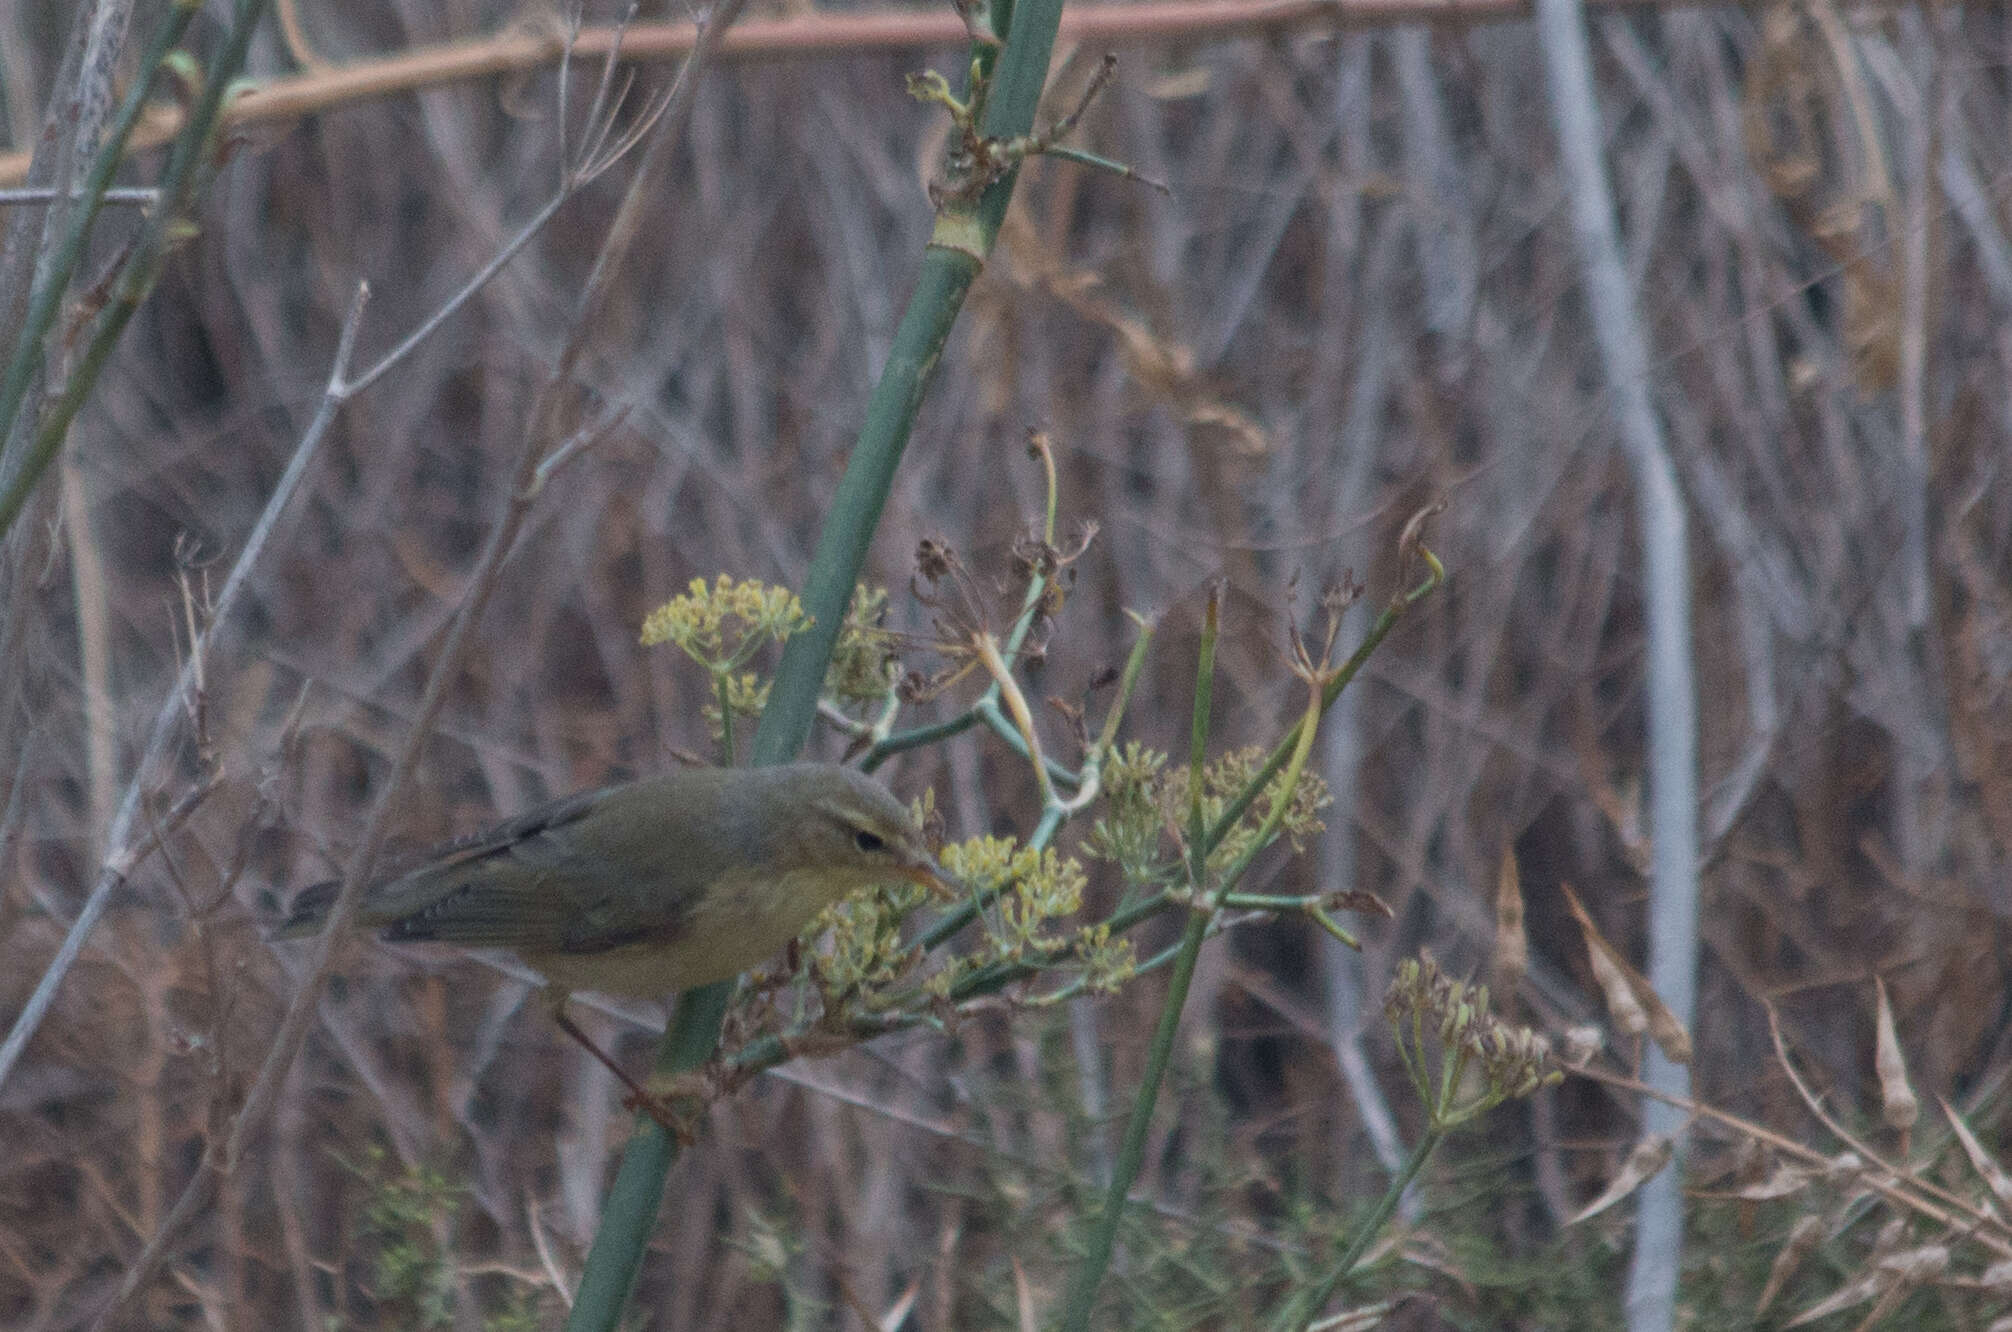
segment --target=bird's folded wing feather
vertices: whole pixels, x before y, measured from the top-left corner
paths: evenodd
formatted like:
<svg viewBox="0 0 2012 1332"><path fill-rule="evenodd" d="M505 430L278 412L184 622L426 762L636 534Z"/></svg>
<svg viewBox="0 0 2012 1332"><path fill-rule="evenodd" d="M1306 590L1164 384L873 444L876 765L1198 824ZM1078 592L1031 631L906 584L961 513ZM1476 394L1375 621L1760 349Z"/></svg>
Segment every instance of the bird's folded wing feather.
<svg viewBox="0 0 2012 1332"><path fill-rule="evenodd" d="M433 851L425 863L370 890L360 914L361 924L382 926L383 938L402 941L437 940L470 947L559 948L581 906L573 900L569 855L563 841L549 835L581 820L607 794L603 789L576 794L526 812L499 825ZM297 895L282 935L310 932L324 919L338 884L315 884Z"/></svg>
<svg viewBox="0 0 2012 1332"><path fill-rule="evenodd" d="M610 793L608 788L580 792L525 812L481 832L439 847L429 854L426 864L385 886L389 889L436 873L451 874L454 869L502 855L529 861L551 858L559 849L544 835L578 822Z"/></svg>

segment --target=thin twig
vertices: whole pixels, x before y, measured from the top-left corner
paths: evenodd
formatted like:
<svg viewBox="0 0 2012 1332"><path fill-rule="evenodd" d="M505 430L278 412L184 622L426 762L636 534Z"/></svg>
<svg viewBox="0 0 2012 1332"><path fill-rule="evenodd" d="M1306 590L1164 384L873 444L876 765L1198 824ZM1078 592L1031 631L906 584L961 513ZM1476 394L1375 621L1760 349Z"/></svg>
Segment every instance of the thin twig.
<svg viewBox="0 0 2012 1332"><path fill-rule="evenodd" d="M661 63L686 57L697 39L697 24L681 21L636 24L623 34L617 25L581 28L573 39L521 25L488 37L472 36L387 57L274 79L235 98L224 119L226 128L265 123L287 123L340 106L478 78L507 76L558 64L565 57L600 59L619 43L627 60ZM1427 23L1437 26L1494 22L1526 15L1524 0L1169 0L1165 3L1123 3L1067 9L1059 26L1059 40L1097 46L1219 39L1234 35ZM970 37L961 17L945 12L903 10L766 19L739 25L720 43L719 58L730 61L775 61L847 54L963 49ZM134 151L158 145L179 126L170 109L134 137ZM1671 0L1595 0L1601 11L1671 8ZM0 154L0 182L17 183L26 171L26 154Z"/></svg>
<svg viewBox="0 0 2012 1332"><path fill-rule="evenodd" d="M288 1006L262 1067L226 1135L210 1138L197 1171L125 1277L115 1297L94 1325L110 1326L160 1270L181 1230L207 1205L221 1179L235 1173L251 1141L262 1132L305 1037L338 949L362 901L363 890L388 834L397 803L458 674L473 633L536 495L540 465L555 446L547 429L553 414L547 409L531 416L503 511L471 573L467 590L429 677L404 742L369 817L307 967L307 976ZM363 300L361 291L351 312L320 412L308 438L316 440L337 407L418 343L410 337L358 380L347 379L346 371ZM554 203L540 212L538 221L549 218L570 191L608 167L614 159L604 156L579 165ZM447 303L456 308L501 266L492 262ZM521 234L507 251L514 254L529 237ZM437 315L422 327L438 327Z"/></svg>

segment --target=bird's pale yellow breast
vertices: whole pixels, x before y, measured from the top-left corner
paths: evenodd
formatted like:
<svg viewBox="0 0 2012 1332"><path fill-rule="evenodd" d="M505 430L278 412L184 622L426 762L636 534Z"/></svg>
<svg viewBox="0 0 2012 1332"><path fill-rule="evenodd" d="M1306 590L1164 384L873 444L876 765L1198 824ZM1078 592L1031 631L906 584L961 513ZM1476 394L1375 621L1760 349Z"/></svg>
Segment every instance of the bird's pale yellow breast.
<svg viewBox="0 0 2012 1332"><path fill-rule="evenodd" d="M589 953L523 953L524 960L562 987L629 997L655 998L733 977L773 955L805 929L820 910L843 895L851 885L818 870L799 870L776 876L742 872L722 876L691 910L675 932Z"/></svg>

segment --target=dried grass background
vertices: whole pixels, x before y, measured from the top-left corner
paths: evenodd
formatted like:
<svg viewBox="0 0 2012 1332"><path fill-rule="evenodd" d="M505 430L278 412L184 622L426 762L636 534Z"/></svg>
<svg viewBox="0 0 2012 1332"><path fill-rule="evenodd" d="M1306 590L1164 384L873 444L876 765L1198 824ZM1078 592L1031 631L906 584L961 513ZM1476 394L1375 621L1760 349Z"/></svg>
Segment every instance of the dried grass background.
<svg viewBox="0 0 2012 1332"><path fill-rule="evenodd" d="M1305 1197L1337 1214L1382 1186L1361 1096L1337 1071L1355 1033L1382 1068L1376 998L1394 960L1426 945L1459 971L1485 964L1498 860L1512 847L1531 903L1533 1013L1552 1024L1596 1015L1583 951L1554 887L1566 879L1640 956L1642 625L1634 512L1581 306L1531 26L1514 20L1468 30L1310 33L1131 51L1077 141L1169 184L1172 197L1058 162L1033 164L919 424L875 547L901 625L927 627L905 590L915 542L939 534L992 577L1042 504L1023 433L1044 427L1059 450L1065 521L1099 526L1032 692L1074 700L1130 643L1129 607L1163 625L1127 733L1172 748L1185 733L1200 587L1219 574L1232 586L1217 714L1226 736L1265 741L1298 704L1282 662L1288 596L1351 568L1383 594L1404 519L1443 494L1431 538L1453 581L1390 641L1329 731L1322 769L1340 797L1324 845L1273 868L1278 892L1353 883L1393 905L1354 965L1284 924L1211 946L1145 1188L1180 1241L1265 1261L1248 1237ZM2012 787L2012 492L2008 487L2007 18L1983 8L1870 14L1830 29L1792 10L1682 10L1595 20L1596 67L1622 226L1692 523L1708 895L1695 1079L1702 1097L1800 1135L1813 1130L1771 1057L1760 1001L1780 1004L1799 1055L1845 1114L1874 1114L1872 975L1886 979L1920 1087L1976 1108L1987 1142L2003 1122ZM227 781L130 883L0 1097L0 1324L73 1327L106 1296L263 1050L298 956L262 941L262 901L329 874L350 845L504 485L523 413L623 182L591 189L462 314L347 411L207 670L204 720ZM547 489L510 564L399 831L425 843L548 796L706 752L702 680L635 641L645 611L716 570L797 585L930 224L922 186L941 122L901 91L912 58L853 56L714 71L642 264L600 331L595 386L631 413ZM187 640L179 582L233 556L315 405L354 283L373 284L364 352L396 340L481 264L555 179L551 73L340 107L243 144L9 550L17 645L5 668L1 1012L19 1009L99 867L107 813ZM1044 1308L1065 1270L1043 1244L1079 1213L1100 1134L1067 1050L1101 1049L1121 1109L1156 1002L1154 981L1075 1020L1009 1016L792 1067L731 1101L677 1168L635 1309L650 1328L848 1325L913 1293L915 1327L1010 1321L1016 1254ZM338 1159L436 1165L468 1191L437 1237L459 1260L462 1325L497 1272L573 1274L624 1126L609 1079L555 1035L525 985L469 963L361 947L301 1064L269 1148L249 1163L150 1310L158 1325L306 1326L333 1312L370 1324L355 1236L372 1189ZM1572 1082L1497 1117L1491 1141L1528 1180L1492 1222L1508 1252L1531 1252L1615 1170L1633 1135L1626 1104ZM1028 829L1037 810L1023 770L975 733L897 765L897 788L933 786L953 835ZM363 0L306 11L317 49L341 60L505 25L512 6ZM54 49L30 5L1 10L15 146L35 119ZM1059 106L1102 52L1058 52ZM148 784L165 810L194 773L194 753ZM81 662L95 641L110 664L109 694L88 697ZM1194 1323L1240 1325L1234 1290Z"/></svg>

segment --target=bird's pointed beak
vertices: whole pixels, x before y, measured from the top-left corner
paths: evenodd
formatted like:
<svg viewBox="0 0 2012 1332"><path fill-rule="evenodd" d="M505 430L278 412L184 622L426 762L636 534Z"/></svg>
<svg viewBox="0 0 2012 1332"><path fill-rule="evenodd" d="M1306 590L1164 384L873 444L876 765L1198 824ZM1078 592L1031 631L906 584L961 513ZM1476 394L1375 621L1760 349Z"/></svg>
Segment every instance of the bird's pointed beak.
<svg viewBox="0 0 2012 1332"><path fill-rule="evenodd" d="M958 888L957 880L946 871L933 857L923 854L900 871L902 876L923 887L954 891Z"/></svg>

